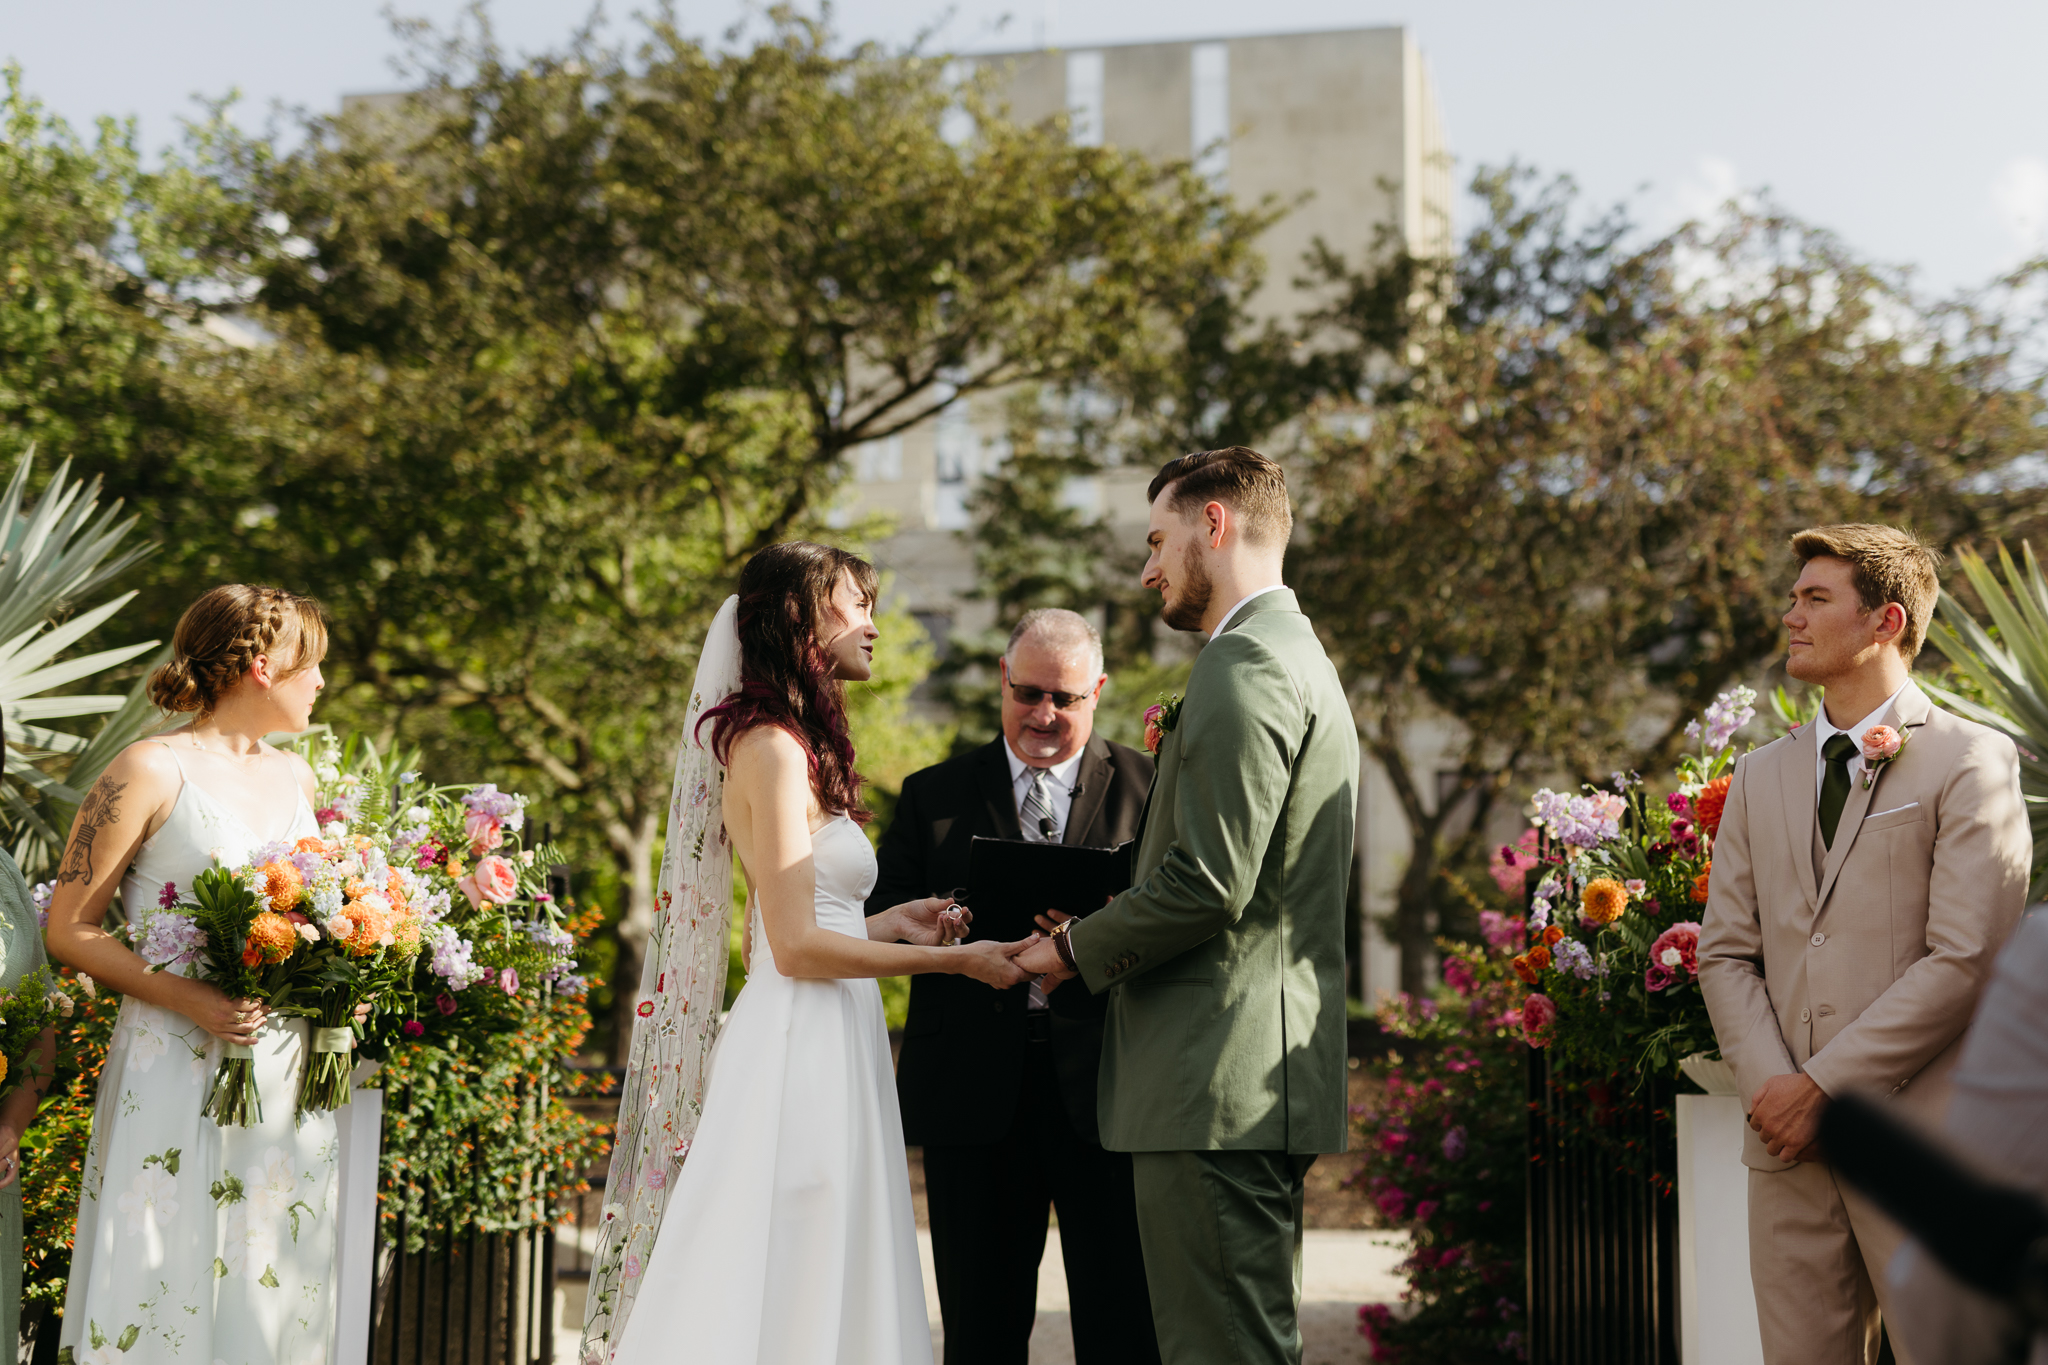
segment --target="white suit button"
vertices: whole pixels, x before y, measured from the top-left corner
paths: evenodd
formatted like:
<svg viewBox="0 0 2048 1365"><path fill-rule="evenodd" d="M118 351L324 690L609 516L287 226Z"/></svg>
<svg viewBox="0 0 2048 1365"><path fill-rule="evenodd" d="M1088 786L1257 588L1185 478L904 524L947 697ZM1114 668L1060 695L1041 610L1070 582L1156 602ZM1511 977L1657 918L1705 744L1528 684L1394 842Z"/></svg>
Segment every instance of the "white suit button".
<svg viewBox="0 0 2048 1365"><path fill-rule="evenodd" d="M1815 946L1822 946L1825 941L1825 934L1817 932L1812 935L1810 942Z"/></svg>
<svg viewBox="0 0 2048 1365"><path fill-rule="evenodd" d="M1800 1021L1803 1023L1809 1021L1810 1017L1809 1009L1803 1008L1800 1012Z"/></svg>

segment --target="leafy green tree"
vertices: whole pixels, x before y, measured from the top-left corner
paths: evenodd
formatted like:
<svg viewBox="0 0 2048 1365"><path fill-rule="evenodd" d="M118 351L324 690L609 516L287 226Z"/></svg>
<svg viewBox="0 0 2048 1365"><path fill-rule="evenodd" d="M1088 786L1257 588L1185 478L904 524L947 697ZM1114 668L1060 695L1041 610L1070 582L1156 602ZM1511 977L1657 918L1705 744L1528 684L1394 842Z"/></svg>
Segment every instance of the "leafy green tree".
<svg viewBox="0 0 2048 1365"><path fill-rule="evenodd" d="M1454 261L1395 259L1352 279L1354 333L1383 352L1372 403L1332 411L1313 455L1311 533L1293 568L1356 700L1362 740L1390 778L1412 836L1394 918L1405 990L1419 990L1445 865L1470 861L1490 809L1536 772L1602 781L1610 771L1669 763L1686 720L1720 689L1760 668L1777 652L1788 533L1805 524L1843 519L1907 521L1941 542L1999 531L2037 513L2043 492L2014 477L2039 445L2040 385L2016 364L2016 339L1999 317L1965 302L1930 306L1825 235L1779 215L1738 214L1714 234L1695 228L1629 251L1615 217L1571 229L1568 195L1554 188L1525 205L1511 176L1480 177L1491 212ZM1415 721L1452 721L1449 776L1417 771L1407 743Z"/></svg>
<svg viewBox="0 0 2048 1365"><path fill-rule="evenodd" d="M973 394L1125 362L1163 336L1162 302L1186 276L1210 271L1220 201L1196 176L1113 149L1073 147L1059 127L1018 128L994 114L978 85L953 86L940 58L868 45L840 51L823 25L778 10L752 45L708 49L657 16L631 53L579 36L561 51L513 62L482 31L418 46L420 94L309 123L291 153L207 120L159 178L141 175L122 135L88 150L48 119L24 127L16 159L50 166L46 206L13 221L54 262L81 243L121 268L74 282L103 330L144 360L125 370L76 346L44 354L115 393L113 407L174 413L161 429L141 419L84 444L77 457L135 501L166 548L143 595L146 620L165 627L200 585L226 577L281 580L324 597L334 618L329 711L338 722L425 748L431 761L504 775L546 798L579 847L602 856L624 902L611 984L623 1019L652 917L652 862L700 633L750 552L776 539L825 533L815 514L852 446L900 431ZM223 345L223 309L267 344ZM121 234L141 222L164 239L130 250ZM37 373L0 358L0 389ZM974 120L971 138L943 135L953 112ZM103 171L119 193L86 195Z"/></svg>

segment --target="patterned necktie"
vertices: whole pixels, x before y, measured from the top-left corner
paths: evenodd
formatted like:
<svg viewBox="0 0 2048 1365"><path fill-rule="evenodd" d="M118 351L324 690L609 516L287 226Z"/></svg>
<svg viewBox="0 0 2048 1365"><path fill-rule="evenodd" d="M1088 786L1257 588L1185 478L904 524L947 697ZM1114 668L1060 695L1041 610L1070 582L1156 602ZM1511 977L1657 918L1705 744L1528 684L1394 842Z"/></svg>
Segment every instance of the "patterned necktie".
<svg viewBox="0 0 2048 1365"><path fill-rule="evenodd" d="M1849 762L1857 755L1857 744L1847 734L1837 732L1822 745L1822 753L1827 763L1820 793L1818 810L1820 830L1825 848L1831 848L1850 790Z"/></svg>
<svg viewBox="0 0 2048 1365"><path fill-rule="evenodd" d="M1056 842L1060 835L1053 814L1047 769L1032 768L1030 785L1023 803L1020 821L1025 839L1038 842Z"/></svg>
<svg viewBox="0 0 2048 1365"><path fill-rule="evenodd" d="M1020 810L1020 822L1025 840L1035 842L1055 842L1059 838L1051 803L1047 769L1030 768L1031 781ZM1038 981L1034 979L1027 987L1027 1012L1037 1012L1049 1009L1049 1001Z"/></svg>

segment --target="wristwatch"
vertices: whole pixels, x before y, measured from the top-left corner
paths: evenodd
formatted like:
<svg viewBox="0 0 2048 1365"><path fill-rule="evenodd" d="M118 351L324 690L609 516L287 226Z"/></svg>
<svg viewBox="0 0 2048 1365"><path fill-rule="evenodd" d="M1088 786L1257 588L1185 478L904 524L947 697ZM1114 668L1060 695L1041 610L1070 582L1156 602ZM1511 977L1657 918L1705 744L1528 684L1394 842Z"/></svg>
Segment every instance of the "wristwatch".
<svg viewBox="0 0 2048 1365"><path fill-rule="evenodd" d="M1059 923L1051 930L1051 938L1063 966L1069 971L1078 975L1079 970L1069 936L1069 932L1076 921L1069 919Z"/></svg>

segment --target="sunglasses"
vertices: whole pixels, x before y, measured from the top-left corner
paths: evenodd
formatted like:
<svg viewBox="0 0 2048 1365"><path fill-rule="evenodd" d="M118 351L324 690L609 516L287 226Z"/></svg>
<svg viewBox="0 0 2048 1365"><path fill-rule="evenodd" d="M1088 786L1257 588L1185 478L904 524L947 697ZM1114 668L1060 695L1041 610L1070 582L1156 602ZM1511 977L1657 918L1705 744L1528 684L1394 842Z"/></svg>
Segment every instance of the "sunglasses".
<svg viewBox="0 0 2048 1365"><path fill-rule="evenodd" d="M1012 683L1009 691L1017 703L1033 708L1049 698L1057 710L1071 710L1090 698L1092 693L1068 693Z"/></svg>

